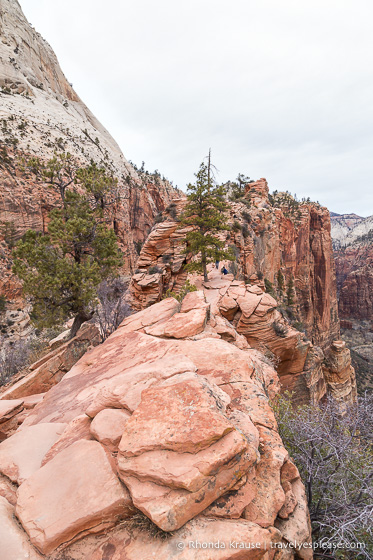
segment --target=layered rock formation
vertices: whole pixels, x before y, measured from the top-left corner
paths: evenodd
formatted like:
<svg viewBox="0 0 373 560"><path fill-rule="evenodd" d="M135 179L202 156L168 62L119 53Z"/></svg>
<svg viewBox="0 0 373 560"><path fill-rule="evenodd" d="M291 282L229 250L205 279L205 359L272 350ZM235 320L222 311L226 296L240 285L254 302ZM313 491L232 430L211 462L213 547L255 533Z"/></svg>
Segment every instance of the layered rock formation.
<svg viewBox="0 0 373 560"><path fill-rule="evenodd" d="M243 201L231 203L229 232L224 238L226 245L232 247L237 254L235 276L264 287L264 279L272 283L277 299L285 302L287 288L290 282L294 283L293 310L310 340L324 348L328 347L333 339L339 339L339 326L334 264L330 228L329 210L312 203L298 203L290 197L269 197L268 186L265 179L247 184L247 191ZM187 258L182 252L185 247L185 231L169 218L157 225L146 241L137 263L138 270L131 287L134 297L134 305L141 308L160 299L162 292L167 289L177 289L186 279L182 268ZM174 200L175 210L181 212L183 204L182 200ZM279 271L284 276L284 284L282 289L278 284ZM155 266L160 270L154 274L148 274Z"/></svg>
<svg viewBox="0 0 373 560"><path fill-rule="evenodd" d="M350 215L333 216L332 223L332 230L333 242L336 265L337 281L340 317L347 319L372 319L373 315L373 217L363 218L358 217L352 222L348 219Z"/></svg>
<svg viewBox="0 0 373 560"><path fill-rule="evenodd" d="M330 232L330 222L328 210L312 203L299 204L286 194L269 197L267 182L262 179L248 185L246 195L242 201L232 203L229 213L230 233L222 235L222 240L236 252L236 263L225 263L237 278L243 279L232 284L233 274L229 280L222 280L215 269L210 274L210 281L203 286L208 296L219 288L218 314L224 317L254 347L267 352L274 359L283 388L293 391L298 402L318 402L326 395L329 382L323 370L324 351L328 353L332 343L340 338L334 265ZM179 227L178 221L165 214L164 220L154 228L144 245L137 263L138 271L132 278L130 287L133 307L141 309L159 300L167 290L178 292L188 277L183 266L188 260L185 250L185 237L188 229ZM349 381L347 390L341 388L341 399L351 402L357 397L354 371L350 363L345 373L341 372L343 379ZM174 200L174 213L181 214L184 200ZM199 280L190 276L191 281L202 287ZM224 337L229 336L226 323L223 328Z"/></svg>
<svg viewBox="0 0 373 560"><path fill-rule="evenodd" d="M298 471L282 444L270 402L280 390L277 373L260 352L250 348L245 338L219 312L223 295L238 300L246 311L253 295L258 296L258 290L250 291L241 283L226 281L224 286L211 284L204 290L188 294L181 304L173 298L166 299L126 319L117 331L102 344L84 355L63 379L45 394L42 401L30 410L16 433L0 444L0 526L9 528L0 543L1 558L13 560L8 551L25 551L31 559L68 557L73 560L132 560L158 558L162 560L191 560L197 557L207 560L213 557L221 560L298 558L311 559L310 526L304 490ZM3 414L15 414L23 400L0 399ZM272 302L262 293L262 305L271 308ZM15 512L21 526L12 519ZM280 547L287 547L285 557ZM36 437L41 430L47 435Z"/></svg>
<svg viewBox="0 0 373 560"><path fill-rule="evenodd" d="M112 213L111 222L118 236L125 258L125 272L131 271L137 256L134 244L143 241L154 222L154 216L166 207L175 195L175 190L158 176L140 175L125 158L115 141L79 98L63 74L53 51L47 42L28 23L17 0L0 0L0 196L0 240L1 266L0 293L13 300L19 295L19 283L10 271L9 249L27 229L45 231L48 212L56 203L56 195L46 184L36 182L35 177L23 170L20 159L35 156L44 159L52 158L55 152L68 152L83 165L94 161L118 178L117 203Z"/></svg>

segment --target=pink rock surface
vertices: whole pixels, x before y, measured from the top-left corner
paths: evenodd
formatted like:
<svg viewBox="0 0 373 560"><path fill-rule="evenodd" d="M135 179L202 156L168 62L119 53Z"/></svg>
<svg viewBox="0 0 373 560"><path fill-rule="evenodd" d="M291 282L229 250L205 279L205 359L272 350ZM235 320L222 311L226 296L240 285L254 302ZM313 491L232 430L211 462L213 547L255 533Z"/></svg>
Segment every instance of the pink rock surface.
<svg viewBox="0 0 373 560"><path fill-rule="evenodd" d="M154 324L163 319L168 319L178 312L180 308L179 302L173 298L168 298L125 319L120 326L118 334L122 334L135 331Z"/></svg>
<svg viewBox="0 0 373 560"><path fill-rule="evenodd" d="M59 438L46 454L42 462L42 466L48 462L60 452L64 449L70 446L74 442L85 439L88 440L93 439L90 431L91 419L84 415L80 415L69 423Z"/></svg>
<svg viewBox="0 0 373 560"><path fill-rule="evenodd" d="M143 391L141 403L126 424L119 448L120 454L125 457L129 457L157 449L166 449L174 451L195 453L206 448L234 429L233 425L222 415L216 404L217 400L223 410L223 401L220 396L221 390L208 384L204 379L194 374L194 379L182 380L179 384L176 380L171 386L159 386Z"/></svg>
<svg viewBox="0 0 373 560"><path fill-rule="evenodd" d="M214 502L204 511L204 515L208 516L230 518L240 518L245 508L250 504L257 494L256 472L254 467L243 478L244 484L237 489L234 488L219 498Z"/></svg>
<svg viewBox="0 0 373 560"><path fill-rule="evenodd" d="M215 476L209 477L205 486L193 493L183 489L173 489L150 482L143 482L134 477L120 475L130 492L134 505L144 513L159 527L165 531L173 531L181 527L188 521L200 513L220 496L231 489L246 473L252 464L252 456L244 452L236 455L226 468L219 470Z"/></svg>
<svg viewBox="0 0 373 560"><path fill-rule="evenodd" d="M245 510L244 517L249 520L255 519L255 522L264 527L273 526L278 512L283 506L285 502L285 494L280 481L280 476L281 468L288 456L287 452L283 446L280 438L277 433L261 426L258 426L260 437L260 446L261 458L256 469L257 487L257 495Z"/></svg>
<svg viewBox="0 0 373 560"><path fill-rule="evenodd" d="M0 475L0 496L6 499L10 504L14 506L16 505L17 497L17 486L10 481L6 476Z"/></svg>
<svg viewBox="0 0 373 560"><path fill-rule="evenodd" d="M90 427L90 431L93 437L108 448L110 451L114 451L118 449L118 445L121 439L126 423L132 414L122 409L104 409L97 414L93 420Z"/></svg>
<svg viewBox="0 0 373 560"><path fill-rule="evenodd" d="M23 405L24 401L21 399L15 399L13 400L0 400L0 425L10 419L17 414L23 409Z"/></svg>
<svg viewBox="0 0 373 560"><path fill-rule="evenodd" d="M242 519L238 520L216 519L199 516L188 523L166 540L154 539L144 531L120 529L104 539L102 543L86 556L82 556L76 545L72 549L74 559L86 560L142 560L258 560L263 558L265 553L278 538L277 532L267 530ZM247 543L247 549L231 547L230 542L239 543ZM200 543L211 543L207 548L203 549ZM254 545L249 548L250 544Z"/></svg>
<svg viewBox="0 0 373 560"><path fill-rule="evenodd" d="M207 310L204 308L199 308L183 313L177 313L164 325L164 336L179 339L194 336L202 332L205 326L207 317Z"/></svg>
<svg viewBox="0 0 373 560"><path fill-rule="evenodd" d="M61 452L24 482L19 489L16 512L33 545L44 554L48 554L59 546L85 534L111 528L119 517L125 518L132 513L132 507L127 491L121 484L115 474L110 460L103 448L98 442L82 440L75 443Z"/></svg>
<svg viewBox="0 0 373 560"><path fill-rule="evenodd" d="M66 424L62 423L43 423L38 425L25 428L19 431L0 444L0 472L5 475L11 480L20 484L40 468L43 458L65 429Z"/></svg>
<svg viewBox="0 0 373 560"><path fill-rule="evenodd" d="M189 372L193 372L197 369L194 363L183 354L177 354L168 356L148 362L127 370L123 374L115 376L112 380L106 381L100 386L96 397L86 411L89 416L93 418L97 413L106 408L124 408L132 411L136 409L140 403L142 392L158 382L178 374Z"/></svg>
<svg viewBox="0 0 373 560"><path fill-rule="evenodd" d="M118 456L118 467L120 476L134 476L140 480L154 482L172 488L183 488L191 492L196 492L208 483L210 478L227 467L235 456L249 450L246 439L235 429L205 449L196 453L186 453L163 450L150 451L134 457L128 457ZM257 461L254 447L251 451L251 459L252 465Z"/></svg>
<svg viewBox="0 0 373 560"><path fill-rule="evenodd" d="M14 517L14 507L4 498L0 496L0 556L1 560L42 560L42 556L37 553L30 543L25 532L18 525Z"/></svg>
<svg viewBox="0 0 373 560"><path fill-rule="evenodd" d="M193 310L198 309L204 309L208 307L205 298L204 293L201 289L200 291L191 292L186 295L183 300L181 306L180 313L186 313Z"/></svg>
<svg viewBox="0 0 373 560"><path fill-rule="evenodd" d="M307 505L307 501L304 486L301 480L298 479L292 483L292 490L297 504L292 514L290 514L288 519L276 519L276 526L281 532L284 539L294 545L297 543L311 543L311 525ZM312 548L308 547L298 550L297 553L298 557L302 560L311 560L313 557Z"/></svg>

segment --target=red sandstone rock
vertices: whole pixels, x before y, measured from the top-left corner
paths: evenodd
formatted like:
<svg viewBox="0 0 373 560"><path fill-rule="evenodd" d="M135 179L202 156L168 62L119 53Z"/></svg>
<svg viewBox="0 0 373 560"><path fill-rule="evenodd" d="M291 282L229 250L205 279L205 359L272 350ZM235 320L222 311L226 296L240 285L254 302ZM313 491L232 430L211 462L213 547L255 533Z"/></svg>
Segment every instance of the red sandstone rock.
<svg viewBox="0 0 373 560"><path fill-rule="evenodd" d="M141 395L143 391L159 381L166 379L175 375L196 370L195 364L183 354L176 354L153 360L154 356L150 354L150 363L145 363L135 367L127 369L123 374L117 375L112 379L103 383L100 387L94 400L86 411L89 416L93 418L97 413L106 408L124 408L132 412L137 408L141 400Z"/></svg>
<svg viewBox="0 0 373 560"><path fill-rule="evenodd" d="M327 353L323 368L324 376L330 392L338 402L353 403L356 399L357 393L355 371L351 364L351 357L350 352L347 348L345 342L341 340L337 340L332 343L330 349Z"/></svg>
<svg viewBox="0 0 373 560"><path fill-rule="evenodd" d="M17 487L14 483L13 485L10 480L6 477L0 474L0 496L6 499L10 504L14 506L16 505L17 497Z"/></svg>
<svg viewBox="0 0 373 560"><path fill-rule="evenodd" d="M237 519L239 523L249 523L238 516L243 515L266 526L271 539L282 538L272 527L280 512L289 516L281 522L295 522L307 532L309 528L305 521L298 521L301 501L292 486L299 474L287 460L288 456L276 432L276 423L266 395L275 396L279 389L277 373L268 363L264 363L258 350L247 348L242 350L234 346L234 325L225 323L226 319L213 314L200 340L184 339L163 339L143 333L144 324L155 325L159 317L157 310L173 315L178 309L172 299L160 302L129 320L102 344L84 356L28 415L22 428L42 422L70 421L69 425L43 461L49 461L23 484L22 488L36 477L35 495L45 487L42 502L36 506L29 490L29 504L40 509L45 507L48 484L52 488L52 466L58 464L58 473L67 468L67 461L61 459L68 453L70 470L77 471L85 465L78 446L93 444L105 452L100 443L89 441L74 442L74 430L81 437L92 437L88 429L91 420L84 413L94 418L110 407L115 413L132 412L125 424L117 458L119 475L128 486L134 505L164 530L172 531L186 523L185 531L193 518L201 519L200 513L223 521ZM57 532L45 546L55 548L57 541L68 548L67 552L73 560L87 560L92 549L86 531L104 532L107 526L98 522L87 528L75 529L79 521L74 521L74 537L64 532L60 524ZM217 325L232 336L231 342L211 337ZM126 545L122 539L120 551L138 550L139 542L132 536ZM72 512L67 487L61 487L60 499ZM24 528L31 527L31 520L41 516L34 508ZM69 541L80 538L80 551ZM237 294L243 289L239 282L232 286ZM98 537L114 544L109 534ZM125 515L131 515L129 495ZM46 481L43 474L45 468L51 468ZM290 491L299 503L291 513L294 502ZM101 496L97 487L96 504Z"/></svg>
<svg viewBox="0 0 373 560"><path fill-rule="evenodd" d="M5 475L11 480L20 484L40 468L43 458L65 429L66 424L60 423L43 423L38 425L25 428L19 431L0 444L0 472Z"/></svg>
<svg viewBox="0 0 373 560"><path fill-rule="evenodd" d="M0 556L2 560L42 560L42 556L37 553L28 540L26 533L24 533L17 523L14 517L14 507L4 498L0 494Z"/></svg>
<svg viewBox="0 0 373 560"><path fill-rule="evenodd" d="M182 302L180 312L182 313L186 313L195 309L206 309L208 306L205 299L204 292L202 291L196 291L194 292L189 292L184 298Z"/></svg>
<svg viewBox="0 0 373 560"><path fill-rule="evenodd" d="M93 439L90 430L91 420L85 415L80 415L75 418L69 423L55 443L46 454L42 462L42 466L48 462L64 449L68 447L73 443L80 440L88 440Z"/></svg>
<svg viewBox="0 0 373 560"><path fill-rule="evenodd" d="M16 400L0 400L0 424L7 421L11 418L17 414L23 409L23 405L24 401L20 399Z"/></svg>
<svg viewBox="0 0 373 560"><path fill-rule="evenodd" d="M61 452L24 482L19 489L16 512L32 543L44 554L49 554L59 546L85 534L98 532L113 526L118 518L128 516L132 510L128 494L117 478L109 459L103 448L98 442L82 440L75 443Z"/></svg>
<svg viewBox="0 0 373 560"><path fill-rule="evenodd" d="M285 540L293 544L293 547L297 543L311 543L310 535L311 533L311 527L304 487L302 481L299 479L292 483L292 491L297 502L297 504L292 514L290 514L288 519L277 519L275 525L281 532ZM312 548L308 547L305 547L297 551L299 558L303 560L309 560L313 558Z"/></svg>
<svg viewBox="0 0 373 560"><path fill-rule="evenodd" d="M257 485L257 495L253 500L246 508L244 514L245 518L252 521L253 519L260 525L264 527L268 527L273 525L277 515L285 503L285 494L280 481L280 476L281 468L288 456L288 454L283 446L278 434L269 429L258 426L260 437L260 447L261 457L256 471Z"/></svg>
<svg viewBox="0 0 373 560"><path fill-rule="evenodd" d="M140 404L126 424L119 448L119 453L125 457L132 457L148 451L159 449L167 449L173 451L194 453L206 448L234 429L232 425L221 413L228 400L226 394L217 387L212 386L199 376L192 373L193 377L185 379L183 375L174 377L173 384L166 386L160 386L143 391Z"/></svg>
<svg viewBox="0 0 373 560"><path fill-rule="evenodd" d="M199 308L188 312L175 314L164 326L164 336L172 338L183 338L195 336L204 330L207 317L207 310Z"/></svg>
<svg viewBox="0 0 373 560"><path fill-rule="evenodd" d="M212 560L258 560L264 558L264 554L278 538L277 532L261 528L257 525L241 519L237 520L208 518L199 516L188 523L166 540L154 539L143 531L121 529L108 537L87 556L73 556L82 560L105 560L110 553L112 560L152 560L156 558L160 560ZM239 543L247 543L247 550L230 546L230 542ZM199 547L199 543L211 543L208 549ZM73 551L80 555L76 547ZM254 545L249 548L250 544Z"/></svg>
<svg viewBox="0 0 373 560"><path fill-rule="evenodd" d="M127 411L120 409L105 409L97 414L91 424L90 429L91 433L101 444L105 446L111 451L116 451L124 430L126 422L127 422L131 415Z"/></svg>

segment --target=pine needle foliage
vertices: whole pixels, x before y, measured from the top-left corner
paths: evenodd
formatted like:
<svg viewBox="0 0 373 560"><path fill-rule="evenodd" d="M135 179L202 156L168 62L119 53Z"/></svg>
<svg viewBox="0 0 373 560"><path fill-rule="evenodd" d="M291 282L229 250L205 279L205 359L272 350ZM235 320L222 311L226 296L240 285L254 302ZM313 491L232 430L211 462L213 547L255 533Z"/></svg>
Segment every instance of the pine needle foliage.
<svg viewBox="0 0 373 560"><path fill-rule="evenodd" d="M120 266L121 258L117 245L115 233L106 227L100 207L92 209L87 199L74 191L66 191L64 198L64 207L51 211L47 234L42 234L31 230L27 231L13 252L14 262L13 270L23 282L24 293L30 297L33 304L32 318L38 328L48 327L74 317L73 336L81 324L92 317L97 295L97 286Z"/></svg>
<svg viewBox="0 0 373 560"><path fill-rule="evenodd" d="M201 163L199 170L195 175L196 179L195 184L189 184L187 188L187 196L188 200L185 209L180 218L180 227L193 226L193 230L187 233L186 239L187 243L185 253L193 255L195 259L186 266L186 270L202 272L207 282L207 265L218 260L236 260L232 251L224 249L224 242L219 239L216 234L230 228L225 213L228 209L228 205L225 199L226 192L223 186L219 186L214 183L209 165Z"/></svg>

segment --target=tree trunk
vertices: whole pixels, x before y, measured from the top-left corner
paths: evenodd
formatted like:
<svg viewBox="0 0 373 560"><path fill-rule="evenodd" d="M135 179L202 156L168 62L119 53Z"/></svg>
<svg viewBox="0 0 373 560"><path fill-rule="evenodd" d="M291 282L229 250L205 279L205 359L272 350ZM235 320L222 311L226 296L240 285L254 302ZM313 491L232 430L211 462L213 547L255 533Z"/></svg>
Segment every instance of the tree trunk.
<svg viewBox="0 0 373 560"><path fill-rule="evenodd" d="M88 314L84 312L80 312L74 319L73 325L72 325L70 333L70 338L74 338L83 323L91 319L93 315L92 313Z"/></svg>
<svg viewBox="0 0 373 560"><path fill-rule="evenodd" d="M204 280L206 283L208 280L207 269L206 256L204 252L205 251L202 251L201 260L203 268Z"/></svg>

